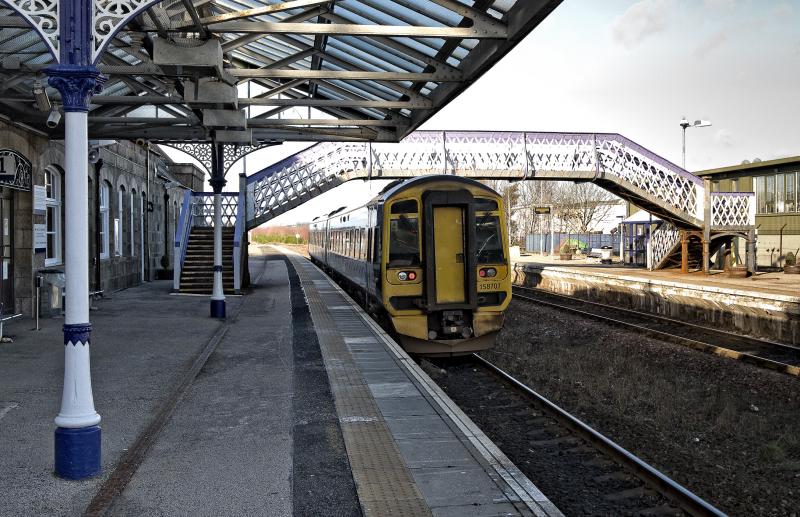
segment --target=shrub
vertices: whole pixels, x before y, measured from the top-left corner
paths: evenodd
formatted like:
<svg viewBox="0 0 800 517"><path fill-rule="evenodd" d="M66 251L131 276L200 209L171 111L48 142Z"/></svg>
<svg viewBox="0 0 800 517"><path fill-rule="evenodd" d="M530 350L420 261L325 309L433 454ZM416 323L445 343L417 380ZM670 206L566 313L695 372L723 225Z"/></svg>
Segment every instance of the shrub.
<svg viewBox="0 0 800 517"><path fill-rule="evenodd" d="M559 250L561 254L570 254L572 253L572 249L569 243L567 242L566 242L561 245Z"/></svg>
<svg viewBox="0 0 800 517"><path fill-rule="evenodd" d="M788 252L785 257L785 265L792 266L796 265L796 257L794 253L792 252Z"/></svg>
<svg viewBox="0 0 800 517"><path fill-rule="evenodd" d="M252 241L259 244L275 243L292 244L305 244L305 238L296 239L294 235L266 234L259 233L252 236Z"/></svg>

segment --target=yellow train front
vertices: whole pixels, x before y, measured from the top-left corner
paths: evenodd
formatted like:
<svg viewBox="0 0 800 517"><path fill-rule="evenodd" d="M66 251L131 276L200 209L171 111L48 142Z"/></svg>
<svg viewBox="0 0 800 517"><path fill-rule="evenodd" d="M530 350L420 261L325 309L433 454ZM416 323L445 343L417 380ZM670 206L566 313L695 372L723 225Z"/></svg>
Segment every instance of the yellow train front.
<svg viewBox="0 0 800 517"><path fill-rule="evenodd" d="M393 183L366 205L350 209L344 207L312 221L309 252L312 259L344 284L372 314L387 317L405 349L412 353L428 355L460 355L493 347L511 296L506 219L501 198L494 190L474 180L454 176L432 175Z"/></svg>

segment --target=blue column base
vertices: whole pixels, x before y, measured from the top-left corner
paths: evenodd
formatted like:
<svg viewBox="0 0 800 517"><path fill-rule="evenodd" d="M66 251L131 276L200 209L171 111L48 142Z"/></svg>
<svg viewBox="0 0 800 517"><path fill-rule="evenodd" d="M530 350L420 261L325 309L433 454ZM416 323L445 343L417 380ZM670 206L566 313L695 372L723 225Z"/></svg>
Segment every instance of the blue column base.
<svg viewBox="0 0 800 517"><path fill-rule="evenodd" d="M55 447L55 474L59 477L72 480L80 480L96 476L101 473L101 429L98 425L81 428L56 428L54 441Z"/></svg>
<svg viewBox="0 0 800 517"><path fill-rule="evenodd" d="M226 317L226 313L225 300L215 300L211 299L210 316L213 318L219 318L223 319Z"/></svg>

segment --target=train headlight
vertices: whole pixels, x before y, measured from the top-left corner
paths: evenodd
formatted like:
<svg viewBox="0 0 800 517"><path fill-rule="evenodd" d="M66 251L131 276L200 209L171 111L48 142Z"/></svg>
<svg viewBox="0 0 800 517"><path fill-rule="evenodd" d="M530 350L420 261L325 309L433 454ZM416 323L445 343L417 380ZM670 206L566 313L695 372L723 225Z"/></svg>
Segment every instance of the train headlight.
<svg viewBox="0 0 800 517"><path fill-rule="evenodd" d="M400 281L414 281L417 277L417 276L416 272L412 271L400 271L402 272L398 272L397 276Z"/></svg>
<svg viewBox="0 0 800 517"><path fill-rule="evenodd" d="M491 278L496 276L497 272L498 271L494 268L483 268L479 270L479 276L483 278Z"/></svg>

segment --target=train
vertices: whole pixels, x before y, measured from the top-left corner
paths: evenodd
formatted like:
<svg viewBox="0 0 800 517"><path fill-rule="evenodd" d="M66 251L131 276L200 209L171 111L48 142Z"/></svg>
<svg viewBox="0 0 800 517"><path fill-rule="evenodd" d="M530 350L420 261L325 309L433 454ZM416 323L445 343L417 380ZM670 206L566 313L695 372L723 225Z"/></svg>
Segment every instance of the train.
<svg viewBox="0 0 800 517"><path fill-rule="evenodd" d="M511 275L508 253L507 221L501 196L486 185L468 178L445 175L428 175L390 183L374 198L360 206L339 208L311 221L308 250L311 260L345 287L370 314L388 322L403 348L409 353L427 356L453 356L467 354L491 348L503 324L505 311L511 299Z"/></svg>

